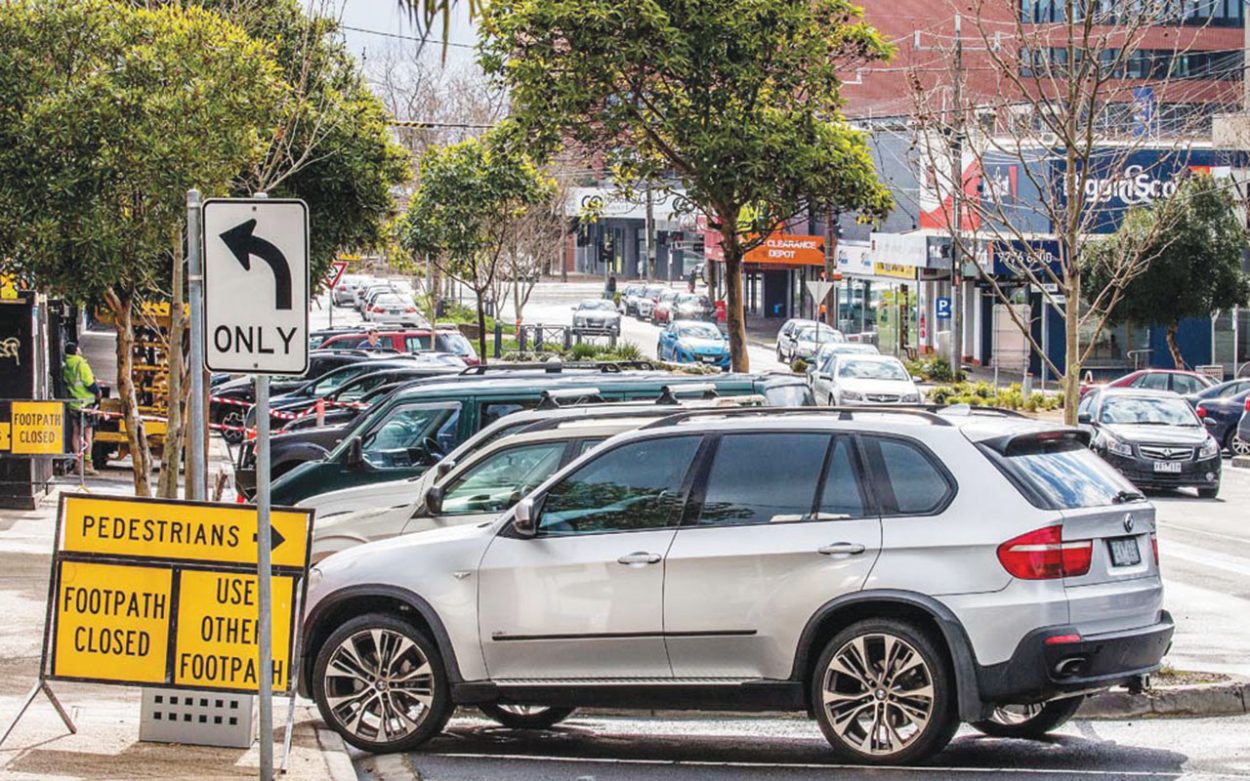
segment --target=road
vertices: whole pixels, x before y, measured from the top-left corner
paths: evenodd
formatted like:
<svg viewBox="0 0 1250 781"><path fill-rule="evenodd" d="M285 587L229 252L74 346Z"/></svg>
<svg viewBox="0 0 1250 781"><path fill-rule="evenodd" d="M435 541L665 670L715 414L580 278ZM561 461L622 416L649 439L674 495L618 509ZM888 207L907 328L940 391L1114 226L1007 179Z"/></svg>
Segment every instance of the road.
<svg viewBox="0 0 1250 781"><path fill-rule="evenodd" d="M908 779L1084 779L1250 778L1250 716L1210 719L1135 721L1077 721L1064 726L1047 742L992 739L965 727L948 747L923 768L867 769L836 764L814 722L803 719L768 719L733 717L661 719L573 715L566 723L547 731L527 732L506 729L467 714L452 721L446 733L405 757L376 758L358 753L355 763L361 780L424 779L428 781L563 781L727 779L763 781L840 778Z"/></svg>

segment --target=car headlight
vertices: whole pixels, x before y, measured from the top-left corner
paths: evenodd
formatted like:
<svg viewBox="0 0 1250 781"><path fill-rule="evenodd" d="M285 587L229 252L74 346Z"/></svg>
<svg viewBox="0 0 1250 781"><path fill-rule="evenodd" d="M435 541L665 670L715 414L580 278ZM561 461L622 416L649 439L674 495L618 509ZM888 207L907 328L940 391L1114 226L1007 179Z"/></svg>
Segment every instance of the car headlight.
<svg viewBox="0 0 1250 781"><path fill-rule="evenodd" d="M910 394L903 394L900 398L900 403L918 403L921 401L921 397L919 393L914 393Z"/></svg>
<svg viewBox="0 0 1250 781"><path fill-rule="evenodd" d="M1198 454L1198 458L1209 458L1218 455L1220 448L1219 444L1213 439L1215 438L1208 437L1207 441L1200 447Z"/></svg>
<svg viewBox="0 0 1250 781"><path fill-rule="evenodd" d="M861 393L853 391L844 391L840 394L841 400L856 401L864 400L864 395Z"/></svg>
<svg viewBox="0 0 1250 781"><path fill-rule="evenodd" d="M1132 457L1133 453L1131 446L1109 435L1104 435L1103 446L1110 453L1126 457Z"/></svg>
<svg viewBox="0 0 1250 781"><path fill-rule="evenodd" d="M323 577L323 573L318 566L314 566L309 569L308 578L308 588L315 589L321 581Z"/></svg>

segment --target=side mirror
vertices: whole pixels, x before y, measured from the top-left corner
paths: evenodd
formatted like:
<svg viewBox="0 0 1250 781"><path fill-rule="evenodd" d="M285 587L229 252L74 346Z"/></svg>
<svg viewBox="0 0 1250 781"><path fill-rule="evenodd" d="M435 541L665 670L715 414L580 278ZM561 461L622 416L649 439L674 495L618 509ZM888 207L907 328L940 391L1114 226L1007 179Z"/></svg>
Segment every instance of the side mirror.
<svg viewBox="0 0 1250 781"><path fill-rule="evenodd" d="M425 505L427 510L430 515L437 515L441 514L443 507L443 500L444 496L442 487L437 486L432 486L427 491L425 495Z"/></svg>
<svg viewBox="0 0 1250 781"><path fill-rule="evenodd" d="M346 454L346 462L347 466L352 467L360 466L364 462L362 442L358 436L349 442Z"/></svg>
<svg viewBox="0 0 1250 781"><path fill-rule="evenodd" d="M823 372L819 372L815 374L817 378L823 381L832 381L832 375L828 373Z"/></svg>
<svg viewBox="0 0 1250 781"><path fill-rule="evenodd" d="M445 458L439 461L435 467L437 476L441 478L451 471L456 465L455 459Z"/></svg>
<svg viewBox="0 0 1250 781"><path fill-rule="evenodd" d="M1078 423L1087 425L1092 423L1092 418L1089 412L1083 412L1082 413L1078 413L1077 420Z"/></svg>
<svg viewBox="0 0 1250 781"><path fill-rule="evenodd" d="M515 504L512 525L515 532L522 537L534 537L536 533L533 504L531 499L525 498Z"/></svg>

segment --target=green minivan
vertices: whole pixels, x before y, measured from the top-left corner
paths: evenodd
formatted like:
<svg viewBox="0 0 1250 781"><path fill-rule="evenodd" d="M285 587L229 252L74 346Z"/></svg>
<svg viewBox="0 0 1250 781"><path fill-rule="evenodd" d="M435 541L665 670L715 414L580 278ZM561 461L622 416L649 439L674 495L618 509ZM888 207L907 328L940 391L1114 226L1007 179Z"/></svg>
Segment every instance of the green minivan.
<svg viewBox="0 0 1250 781"><path fill-rule="evenodd" d="M300 437L274 436L271 446L272 482L271 503L290 506L313 495L349 487L418 476L465 439L506 414L547 404L658 399L666 392L680 393L680 387L701 388L720 396L758 394L773 406L794 406L812 403L802 376L741 374L687 375L656 371L630 371L607 373L514 373L427 380L400 389L339 431L321 431L322 443L309 442L310 431ZM247 487L255 481L254 462L240 461L236 482Z"/></svg>

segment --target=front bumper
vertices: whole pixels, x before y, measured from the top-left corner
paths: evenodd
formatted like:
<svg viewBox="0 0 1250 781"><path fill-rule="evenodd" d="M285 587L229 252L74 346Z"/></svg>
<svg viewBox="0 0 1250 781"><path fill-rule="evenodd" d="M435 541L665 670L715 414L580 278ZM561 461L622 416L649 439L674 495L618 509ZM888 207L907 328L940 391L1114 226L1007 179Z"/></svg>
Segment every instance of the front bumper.
<svg viewBox="0 0 1250 781"><path fill-rule="evenodd" d="M1175 462L1181 464L1179 472L1154 472L1153 460L1119 455L1100 450L1102 456L1106 460L1135 485L1140 488L1214 487L1219 485L1221 476L1222 460L1218 453L1214 456L1198 460Z"/></svg>
<svg viewBox="0 0 1250 781"><path fill-rule="evenodd" d="M1077 627L1069 626L1050 627L1032 632L1024 637L1009 660L1000 664L977 668L977 676L981 700L993 704L1018 704L1043 701L1063 695L1097 690L1128 684L1158 669L1161 659L1170 647L1174 628L1172 617L1167 611L1160 611L1159 620L1155 624L1134 629L1096 635L1081 636ZM1073 641L1047 645L1047 637L1071 636Z"/></svg>

